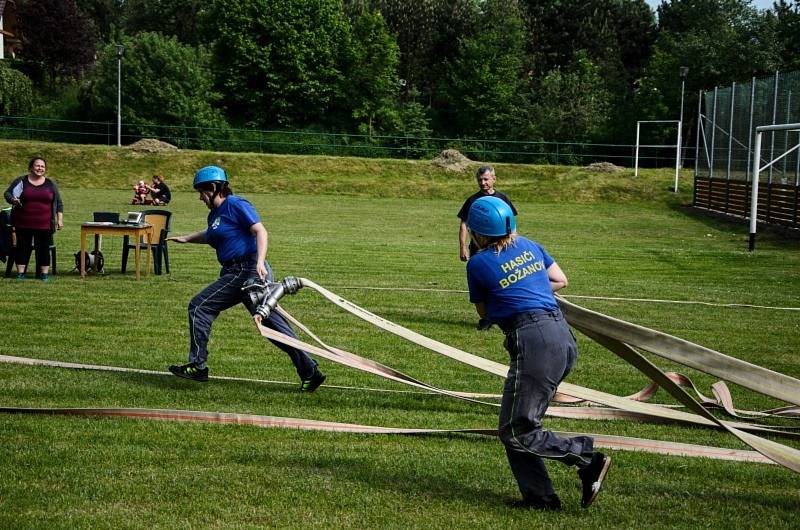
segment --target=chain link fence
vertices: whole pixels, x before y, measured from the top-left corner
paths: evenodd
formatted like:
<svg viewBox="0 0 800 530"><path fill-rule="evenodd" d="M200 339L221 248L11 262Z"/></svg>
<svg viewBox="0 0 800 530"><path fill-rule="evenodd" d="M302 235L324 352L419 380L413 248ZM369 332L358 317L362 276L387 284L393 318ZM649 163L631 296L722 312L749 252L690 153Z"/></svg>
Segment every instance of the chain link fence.
<svg viewBox="0 0 800 530"><path fill-rule="evenodd" d="M751 226L758 222L800 230L800 149L795 149L800 143L800 132L793 127L781 126L800 122L800 72L777 73L773 76L758 79L754 78L749 83L733 84L729 87L715 89L701 94L698 123L697 148L699 155L696 159L693 198L693 206L751 220ZM765 126L776 126L773 130L762 132L759 167L766 167L758 174L759 191L754 203L752 195L756 128Z"/></svg>
<svg viewBox="0 0 800 530"><path fill-rule="evenodd" d="M715 179L721 178L747 181L751 180L754 133L757 126L800 122L800 72L777 73L773 76L755 79L747 83L733 83L730 87L718 88L701 94L702 106L698 123L698 148L700 155L696 158L695 175ZM765 182L800 186L800 154L796 150L765 171L762 177ZM800 142L800 133L796 131L778 131L764 136L762 147L762 165L768 163Z"/></svg>
<svg viewBox="0 0 800 530"><path fill-rule="evenodd" d="M305 154L383 158L430 159L447 149L456 149L472 160L481 161L534 164L585 165L596 162L608 162L625 167L634 167L635 145L625 144L533 141L529 142L460 138L341 134L321 132L239 129L219 129L152 125L135 127L122 123L122 145L128 145L145 138L158 139L184 149L192 149L283 154ZM113 122L74 121L33 117L0 116L0 138L112 145L117 144L117 124ZM673 167L675 163L674 153L652 149L640 152L639 163L642 167Z"/></svg>

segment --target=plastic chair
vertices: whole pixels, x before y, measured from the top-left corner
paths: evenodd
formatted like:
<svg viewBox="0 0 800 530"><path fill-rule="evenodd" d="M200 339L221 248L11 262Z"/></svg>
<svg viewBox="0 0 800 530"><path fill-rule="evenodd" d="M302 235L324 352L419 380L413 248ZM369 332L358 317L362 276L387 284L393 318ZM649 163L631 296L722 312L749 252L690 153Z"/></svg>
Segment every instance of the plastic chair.
<svg viewBox="0 0 800 530"><path fill-rule="evenodd" d="M16 246L16 238L11 221L10 208L4 208L0 214L0 238L2 238L2 245L3 251L6 255L6 266L5 277L11 277L13 268L15 261L14 250ZM50 270L49 274L56 275L57 271L57 253L55 244L51 244L49 248L51 259ZM36 268L38 272L38 264Z"/></svg>
<svg viewBox="0 0 800 530"><path fill-rule="evenodd" d="M140 241L140 247L146 250L152 249L154 257L154 273L160 276L162 269L162 260L167 272L165 273L170 274L168 249L166 239L171 229L171 218L172 212L165 210L144 210L144 222L151 225L157 241L149 246L144 238ZM122 263L121 272L126 273L128 255L131 249L135 249L136 245L130 242L129 236L125 236L123 242Z"/></svg>

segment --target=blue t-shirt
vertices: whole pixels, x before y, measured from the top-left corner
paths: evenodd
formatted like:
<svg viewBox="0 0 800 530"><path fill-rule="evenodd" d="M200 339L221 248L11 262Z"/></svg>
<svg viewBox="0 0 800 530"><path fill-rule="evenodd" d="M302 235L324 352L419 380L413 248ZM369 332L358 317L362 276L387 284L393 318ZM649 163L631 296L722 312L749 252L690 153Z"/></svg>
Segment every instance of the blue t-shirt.
<svg viewBox="0 0 800 530"><path fill-rule="evenodd" d="M486 317L495 322L501 321L519 313L541 310L554 310L558 308L549 280L547 270L554 262L553 258L537 243L522 237L518 236L513 244L497 254L492 247L483 250L471 257L467 264L467 278L471 303L484 303L486 308Z"/></svg>
<svg viewBox="0 0 800 530"><path fill-rule="evenodd" d="M257 253L257 245L255 236L250 232L250 226L260 222L260 217L251 203L240 197L231 194L219 207L211 210L208 216L208 227L206 233L206 242L216 250L217 257L220 263L233 259Z"/></svg>

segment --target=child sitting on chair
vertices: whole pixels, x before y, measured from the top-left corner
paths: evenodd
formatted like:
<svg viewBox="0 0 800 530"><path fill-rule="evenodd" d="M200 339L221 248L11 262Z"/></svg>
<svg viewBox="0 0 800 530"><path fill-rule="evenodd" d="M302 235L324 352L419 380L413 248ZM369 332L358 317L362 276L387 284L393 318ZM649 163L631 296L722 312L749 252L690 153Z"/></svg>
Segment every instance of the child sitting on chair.
<svg viewBox="0 0 800 530"><path fill-rule="evenodd" d="M132 199L131 204L145 204L147 197L148 193L148 189L144 181L140 180L137 184L133 185L134 192L134 196Z"/></svg>

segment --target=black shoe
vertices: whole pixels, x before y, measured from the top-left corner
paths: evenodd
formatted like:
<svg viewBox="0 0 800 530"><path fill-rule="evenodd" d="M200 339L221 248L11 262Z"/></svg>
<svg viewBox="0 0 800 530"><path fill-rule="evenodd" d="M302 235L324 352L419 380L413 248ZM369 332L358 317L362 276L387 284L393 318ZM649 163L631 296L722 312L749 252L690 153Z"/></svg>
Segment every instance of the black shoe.
<svg viewBox="0 0 800 530"><path fill-rule="evenodd" d="M176 376L187 379L200 382L208 382L208 368L199 369L195 363L189 363L181 366L173 365L169 366L169 371Z"/></svg>
<svg viewBox="0 0 800 530"><path fill-rule="evenodd" d="M314 372L309 378L301 380L300 391L308 393L314 392L326 379L326 375L317 368L316 367Z"/></svg>
<svg viewBox="0 0 800 530"><path fill-rule="evenodd" d="M511 502L510 506L517 509L531 509L556 511L562 508L561 502L559 498L556 494L546 496L536 497L529 496L522 499Z"/></svg>
<svg viewBox="0 0 800 530"><path fill-rule="evenodd" d="M582 508L586 508L590 506L597 496L600 490L603 481L609 469L611 462L611 458L600 452L595 452L588 466L577 471L582 483L582 495L581 504Z"/></svg>

